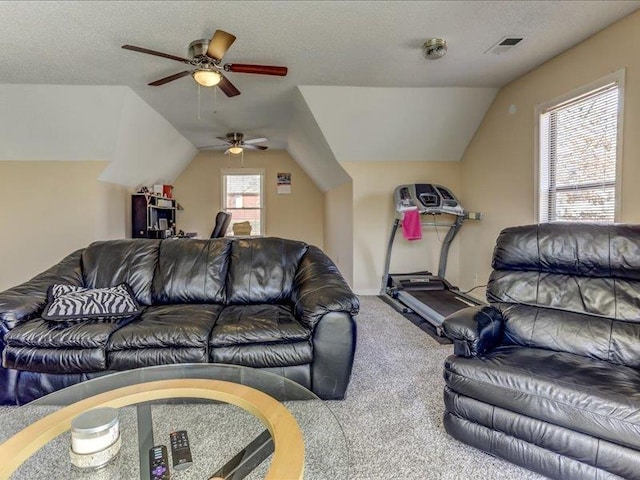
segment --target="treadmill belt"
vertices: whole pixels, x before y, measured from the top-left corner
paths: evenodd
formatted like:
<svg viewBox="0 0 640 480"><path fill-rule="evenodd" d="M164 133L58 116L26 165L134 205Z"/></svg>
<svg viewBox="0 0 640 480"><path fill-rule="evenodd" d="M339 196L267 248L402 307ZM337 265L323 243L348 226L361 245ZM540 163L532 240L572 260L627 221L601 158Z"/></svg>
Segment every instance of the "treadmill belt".
<svg viewBox="0 0 640 480"><path fill-rule="evenodd" d="M447 290L438 290L428 291L430 290L416 291L411 290L411 295L416 299L445 317L460 310L460 309L475 305L470 302L469 301L457 296L453 291Z"/></svg>

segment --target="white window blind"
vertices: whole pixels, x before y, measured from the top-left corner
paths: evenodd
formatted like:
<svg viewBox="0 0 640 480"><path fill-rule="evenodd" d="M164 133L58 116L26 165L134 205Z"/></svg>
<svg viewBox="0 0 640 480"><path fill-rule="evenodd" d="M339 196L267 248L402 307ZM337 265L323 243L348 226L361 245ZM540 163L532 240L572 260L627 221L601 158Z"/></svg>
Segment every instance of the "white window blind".
<svg viewBox="0 0 640 480"><path fill-rule="evenodd" d="M573 221L613 222L615 218L616 198L616 178L619 87L618 82L614 82L547 109L540 116L540 193L539 216L541 222Z"/></svg>

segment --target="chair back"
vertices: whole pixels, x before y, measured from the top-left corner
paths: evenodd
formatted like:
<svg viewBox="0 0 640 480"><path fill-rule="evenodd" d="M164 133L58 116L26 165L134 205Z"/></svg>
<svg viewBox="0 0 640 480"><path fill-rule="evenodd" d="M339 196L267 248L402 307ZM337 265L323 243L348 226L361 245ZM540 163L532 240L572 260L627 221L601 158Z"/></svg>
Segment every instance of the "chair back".
<svg viewBox="0 0 640 480"><path fill-rule="evenodd" d="M500 310L504 319L504 344L523 345L578 354L638 368L640 362L640 225L610 224L595 224L577 222L531 225L508 228L502 231L497 240L492 263L493 268L487 288L487 300Z"/></svg>
<svg viewBox="0 0 640 480"><path fill-rule="evenodd" d="M231 220L231 214L221 211L216 214L215 225L210 237L211 238L219 238L224 237L228 228L229 224Z"/></svg>

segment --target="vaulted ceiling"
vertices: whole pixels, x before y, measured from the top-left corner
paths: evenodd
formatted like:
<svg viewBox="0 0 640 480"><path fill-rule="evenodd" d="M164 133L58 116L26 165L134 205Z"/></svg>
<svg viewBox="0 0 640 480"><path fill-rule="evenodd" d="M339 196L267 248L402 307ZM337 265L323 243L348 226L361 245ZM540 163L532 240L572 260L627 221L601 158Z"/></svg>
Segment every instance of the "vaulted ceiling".
<svg viewBox="0 0 640 480"><path fill-rule="evenodd" d="M104 179L130 185L146 181L141 175L153 165L159 177L170 179L181 170L198 147L215 143L215 137L234 131L269 138L270 148L286 148L324 190L345 179L338 162L364 160L458 160L499 88L640 7L638 1L278 1L157 1L112 2L108 1L0 1L0 98L10 99L11 108L0 108L0 125L13 127L0 130L0 160L69 159L69 148L87 159L105 159L116 162ZM216 88L200 90L189 76L156 88L147 83L183 70L185 65L168 59L122 50L121 45L131 44L184 57L190 41L210 37L217 28L237 35L223 62L288 66L288 77L276 77L228 72L227 76L243 94L229 99ZM448 55L438 60L426 60L421 47L426 38L441 37L448 41ZM506 36L519 36L525 40L504 54L486 52ZM52 85L68 87L59 98L46 98L60 94ZM64 135L51 134L51 125L58 125ZM88 130L83 135L71 135L75 125L77 131Z"/></svg>

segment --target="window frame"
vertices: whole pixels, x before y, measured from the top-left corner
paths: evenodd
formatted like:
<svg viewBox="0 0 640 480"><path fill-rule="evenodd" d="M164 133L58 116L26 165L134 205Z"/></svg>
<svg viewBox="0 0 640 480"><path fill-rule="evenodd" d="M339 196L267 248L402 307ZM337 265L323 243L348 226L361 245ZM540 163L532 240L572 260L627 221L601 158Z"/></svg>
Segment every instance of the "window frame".
<svg viewBox="0 0 640 480"><path fill-rule="evenodd" d="M228 209L226 205L226 198L227 194L226 189L227 182L226 181L226 176L243 175L260 175L260 223L261 231L257 233L252 232L251 236L266 236L266 203L265 180L265 169L233 168L223 168L221 171L221 210L228 214ZM230 223L233 224L233 215ZM228 236L234 236L232 233ZM251 210L255 210L255 208L251 208Z"/></svg>
<svg viewBox="0 0 640 480"><path fill-rule="evenodd" d="M616 146L616 161L614 215L614 222L619 222L622 204L621 199L622 159L624 104L625 77L626 69L622 68L601 78L570 91L553 99L537 105L534 110L534 189L534 216L536 223L546 223L541 220L541 206L542 198L541 186L543 182L541 169L543 164L542 155L545 149L541 148L543 140L541 136L542 132L542 115L552 109L560 107L564 104L571 103L592 92L614 83L618 85L618 100Z"/></svg>

